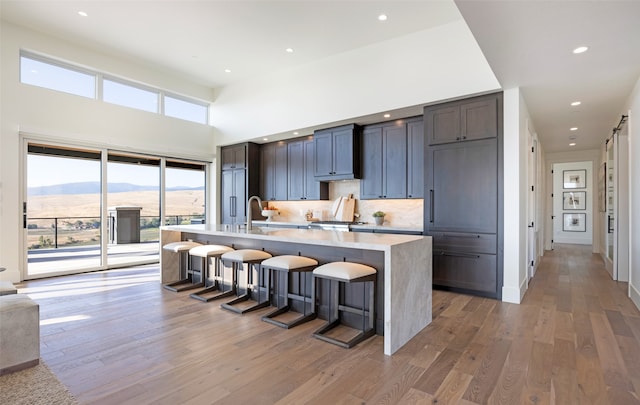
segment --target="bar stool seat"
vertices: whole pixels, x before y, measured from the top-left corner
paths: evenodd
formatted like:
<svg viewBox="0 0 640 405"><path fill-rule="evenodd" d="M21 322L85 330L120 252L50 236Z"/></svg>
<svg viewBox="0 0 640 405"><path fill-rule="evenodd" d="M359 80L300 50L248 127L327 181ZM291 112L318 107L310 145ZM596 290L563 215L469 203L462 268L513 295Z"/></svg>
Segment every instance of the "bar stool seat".
<svg viewBox="0 0 640 405"><path fill-rule="evenodd" d="M273 293L276 297L276 309L260 318L264 321L288 329L315 318L316 316L312 299L306 297L306 282L301 281L302 277L301 274L298 280L298 291L304 290L303 294L294 294L289 291L289 273L298 272L311 272L318 264L317 260L302 256L286 255L269 258L261 263L261 267L269 272L270 275L274 272L284 273L284 288L280 290L279 285L279 278L277 274L271 277L274 284ZM286 322L274 318L291 310L290 309L291 299L303 302L303 311L301 316ZM307 302L311 303L311 308L308 314L306 309ZM280 305L280 298L281 294L284 298L284 305ZM304 287L300 288L300 283L304 283Z"/></svg>
<svg viewBox="0 0 640 405"><path fill-rule="evenodd" d="M201 277L201 282L194 283L193 275L194 271L191 267L191 260L188 254L191 249L202 244L191 241L179 241L177 242L173 242L163 245L163 250L173 252L179 254L178 264L179 270L179 280L169 283L163 285L163 288L176 292L197 288L204 286L202 272L200 272ZM185 256L187 256L186 266L184 260Z"/></svg>
<svg viewBox="0 0 640 405"><path fill-rule="evenodd" d="M224 292L224 272L220 272L220 255L235 250L231 247L222 245L202 245L191 248L189 251L190 256L200 257L202 261L201 267L203 270L204 289L191 293L190 297L206 302L229 296L233 294L233 288ZM210 270L209 262L212 257L214 262L213 284L209 284ZM213 295L208 295L218 290L220 293Z"/></svg>
<svg viewBox="0 0 640 405"><path fill-rule="evenodd" d="M350 348L375 334L375 286L377 278L377 272L375 268L361 264L349 262L333 262L317 267L313 272L313 295L314 304L317 284L315 279L329 279L329 318L327 323L313 333L313 336L321 340L346 348ZM359 333L347 341L325 335L342 323L340 315L341 311L362 315L362 327ZM339 304L339 287L340 283L348 284L353 283L366 283L371 283L369 294L363 293L362 309ZM331 284L338 284L332 291ZM368 310L365 301L368 294L368 305ZM368 317L368 324L364 322Z"/></svg>
<svg viewBox="0 0 640 405"><path fill-rule="evenodd" d="M221 304L221 308L242 314L261 308L268 306L270 301L269 296L269 282L267 281L266 293L267 297L263 302L261 299L262 277L262 270L260 263L265 260L272 257L272 255L261 250L249 249L240 249L221 254L221 260L225 267L228 262L232 268L232 285L233 290L236 294L236 298L226 303ZM247 264L246 287L244 294L240 294L238 271L244 270L244 264ZM249 306L235 307L235 305L252 299L252 293L257 293L256 303ZM253 285L253 269L256 268L258 273L258 285Z"/></svg>

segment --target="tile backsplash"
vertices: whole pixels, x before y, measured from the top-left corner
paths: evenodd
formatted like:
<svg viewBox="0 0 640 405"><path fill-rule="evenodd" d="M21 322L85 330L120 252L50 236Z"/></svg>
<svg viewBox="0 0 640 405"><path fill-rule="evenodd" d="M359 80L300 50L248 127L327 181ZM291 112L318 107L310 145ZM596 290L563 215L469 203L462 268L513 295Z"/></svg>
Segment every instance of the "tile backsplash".
<svg viewBox="0 0 640 405"><path fill-rule="evenodd" d="M351 193L356 200L355 212L361 216L357 220L369 223L374 223L372 215L374 211L382 211L386 213L385 224L400 227L423 227L423 199L397 199L359 200L360 180L350 180L348 181L337 181L329 183L329 201L278 201L270 202L269 206L276 206L280 212L279 216L274 217L274 221L289 221L294 222L304 220L306 212L311 209L321 220L332 220L331 211L334 200L340 196L347 196Z"/></svg>

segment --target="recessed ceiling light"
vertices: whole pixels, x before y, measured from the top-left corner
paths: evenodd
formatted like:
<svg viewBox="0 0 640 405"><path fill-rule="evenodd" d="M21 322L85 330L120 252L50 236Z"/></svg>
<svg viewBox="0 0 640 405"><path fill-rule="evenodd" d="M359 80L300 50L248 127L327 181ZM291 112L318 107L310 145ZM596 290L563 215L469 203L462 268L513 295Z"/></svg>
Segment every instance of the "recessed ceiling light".
<svg viewBox="0 0 640 405"><path fill-rule="evenodd" d="M388 17L387 16L386 14L381 14L378 16L378 20L381 21L386 21Z"/></svg>
<svg viewBox="0 0 640 405"><path fill-rule="evenodd" d="M288 53L292 53L294 52L293 48L287 48L284 50Z"/></svg>
<svg viewBox="0 0 640 405"><path fill-rule="evenodd" d="M297 132L293 132L293 135L297 135L300 134L296 131Z"/></svg>
<svg viewBox="0 0 640 405"><path fill-rule="evenodd" d="M577 106L581 104L581 102L579 101L575 101L571 103L571 106Z"/></svg>
<svg viewBox="0 0 640 405"><path fill-rule="evenodd" d="M578 54L586 52L589 48L586 46L581 46L579 47L574 49L573 52L574 54Z"/></svg>
<svg viewBox="0 0 640 405"><path fill-rule="evenodd" d="M569 129L572 131L577 131L578 129L578 127L573 127Z"/></svg>
<svg viewBox="0 0 640 405"><path fill-rule="evenodd" d="M576 144L577 143L573 142L568 145L570 146L576 146Z"/></svg>
<svg viewBox="0 0 640 405"><path fill-rule="evenodd" d="M263 138L263 141L268 141L268 138Z"/></svg>
<svg viewBox="0 0 640 405"><path fill-rule="evenodd" d="M225 69L225 71L224 69L225 73L231 73L231 69Z"/></svg>
<svg viewBox="0 0 640 405"><path fill-rule="evenodd" d="M82 11L78 11L78 14L81 16L86 17L89 15L86 12Z"/></svg>
<svg viewBox="0 0 640 405"><path fill-rule="evenodd" d="M389 118L391 115L387 113L388 114L384 114L383 117L385 118Z"/></svg>

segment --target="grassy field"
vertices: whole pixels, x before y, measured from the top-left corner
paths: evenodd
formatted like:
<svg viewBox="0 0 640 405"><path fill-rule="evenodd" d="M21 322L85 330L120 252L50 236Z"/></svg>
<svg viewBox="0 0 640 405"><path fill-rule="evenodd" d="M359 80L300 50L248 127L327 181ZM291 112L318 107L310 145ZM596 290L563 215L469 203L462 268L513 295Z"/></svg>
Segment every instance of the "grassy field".
<svg viewBox="0 0 640 405"><path fill-rule="evenodd" d="M94 227L99 225L100 209L100 199L99 194L34 196L28 198L28 216L29 220L28 245L32 248L52 247L55 243L54 218L58 218L58 246L75 246L100 243L100 229ZM136 192L113 193L108 196L108 207L117 206L137 206L142 207L141 213L142 221L157 221L159 214L159 197L157 192L151 191L140 191ZM200 190L167 191L166 196L167 217L181 216L204 215L204 192ZM141 229L141 241L158 240L158 226L153 226ZM33 218L48 218L46 219L31 219Z"/></svg>

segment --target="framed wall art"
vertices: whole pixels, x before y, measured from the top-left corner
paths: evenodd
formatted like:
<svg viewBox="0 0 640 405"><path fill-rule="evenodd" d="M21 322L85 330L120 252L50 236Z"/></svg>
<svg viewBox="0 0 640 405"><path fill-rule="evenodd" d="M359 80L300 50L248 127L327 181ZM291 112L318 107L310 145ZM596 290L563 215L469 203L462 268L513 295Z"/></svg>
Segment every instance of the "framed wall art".
<svg viewBox="0 0 640 405"><path fill-rule="evenodd" d="M563 192L563 210L586 210L586 191L576 191L574 192Z"/></svg>
<svg viewBox="0 0 640 405"><path fill-rule="evenodd" d="M563 171L563 189L577 189L586 188L586 170L582 169L583 170L567 170Z"/></svg>
<svg viewBox="0 0 640 405"><path fill-rule="evenodd" d="M586 213L563 213L563 231L568 232L586 232Z"/></svg>

